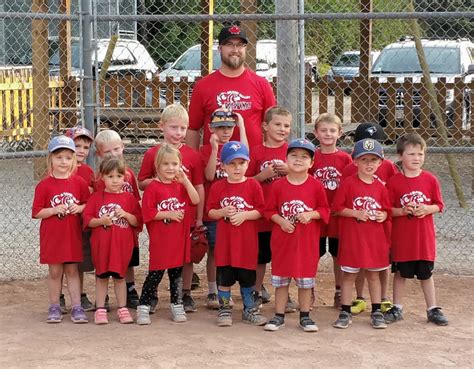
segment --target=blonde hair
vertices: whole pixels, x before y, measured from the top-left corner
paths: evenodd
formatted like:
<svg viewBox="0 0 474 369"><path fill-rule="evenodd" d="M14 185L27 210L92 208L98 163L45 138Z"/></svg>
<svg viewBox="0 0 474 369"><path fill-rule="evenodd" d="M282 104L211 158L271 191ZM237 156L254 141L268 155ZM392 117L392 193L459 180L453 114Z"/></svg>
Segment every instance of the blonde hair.
<svg viewBox="0 0 474 369"><path fill-rule="evenodd" d="M330 113L323 113L318 116L315 121L315 125L314 128L317 129L319 124L322 123L330 123L335 124L337 125L339 130L342 130L342 124L341 120L337 115Z"/></svg>
<svg viewBox="0 0 474 369"><path fill-rule="evenodd" d="M161 164L163 162L165 154L166 155L173 155L177 157L179 161L180 165L182 163L182 159L181 154L178 149L168 144L164 143L162 143L159 148L158 152L156 154L154 162L155 170L156 173L158 173L158 168Z"/></svg>
<svg viewBox="0 0 474 369"><path fill-rule="evenodd" d="M174 118L178 118L180 119L187 124L189 124L189 117L188 113L184 107L179 103L177 103L166 106L161 115L161 120L160 118L161 123L165 123L171 119Z"/></svg>
<svg viewBox="0 0 474 369"><path fill-rule="evenodd" d="M291 120L292 118L291 112L287 109L281 106L276 105L276 106L271 107L266 110L264 118L264 122L269 123L272 119L274 115L279 115L289 117Z"/></svg>
<svg viewBox="0 0 474 369"><path fill-rule="evenodd" d="M98 172L101 175L106 175L110 173L115 170L119 173L125 176L126 174L127 167L124 160L119 158L111 157L110 157L101 161Z"/></svg>
<svg viewBox="0 0 474 369"><path fill-rule="evenodd" d="M65 148L61 148L49 153L48 154L46 159L47 167L47 174L50 175L52 174L53 170L52 160L53 156L54 156L66 150L71 152L73 157L73 160L69 173L75 173L77 169L77 160L76 153L73 151L69 149Z"/></svg>
<svg viewBox="0 0 474 369"><path fill-rule="evenodd" d="M94 141L97 151L100 151L101 147L106 144L108 144L112 142L118 142L118 141L122 142L122 140L120 136L116 131L110 130L101 130L96 136Z"/></svg>

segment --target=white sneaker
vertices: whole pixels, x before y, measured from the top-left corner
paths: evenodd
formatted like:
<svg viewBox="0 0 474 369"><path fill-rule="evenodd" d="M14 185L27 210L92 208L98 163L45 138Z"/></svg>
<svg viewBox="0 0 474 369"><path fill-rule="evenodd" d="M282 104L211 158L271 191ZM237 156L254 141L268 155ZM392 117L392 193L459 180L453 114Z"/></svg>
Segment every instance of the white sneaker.
<svg viewBox="0 0 474 369"><path fill-rule="evenodd" d="M183 304L170 304L170 308L172 319L175 322L185 322L187 321L186 312L185 312Z"/></svg>
<svg viewBox="0 0 474 369"><path fill-rule="evenodd" d="M147 325L151 324L150 313L150 306L144 305L139 305L137 308L137 317L136 321L138 325Z"/></svg>

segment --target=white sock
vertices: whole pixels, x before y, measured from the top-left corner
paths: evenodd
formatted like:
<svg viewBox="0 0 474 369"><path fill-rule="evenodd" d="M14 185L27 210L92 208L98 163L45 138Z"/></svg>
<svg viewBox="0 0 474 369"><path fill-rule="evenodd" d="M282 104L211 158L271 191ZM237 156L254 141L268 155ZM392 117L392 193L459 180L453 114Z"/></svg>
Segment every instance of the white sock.
<svg viewBox="0 0 474 369"><path fill-rule="evenodd" d="M215 282L208 282L208 284L209 294L213 293L217 294L218 290L217 289L217 283Z"/></svg>
<svg viewBox="0 0 474 369"><path fill-rule="evenodd" d="M436 305L434 306L432 306L427 309L429 311L433 309L438 308L438 306Z"/></svg>

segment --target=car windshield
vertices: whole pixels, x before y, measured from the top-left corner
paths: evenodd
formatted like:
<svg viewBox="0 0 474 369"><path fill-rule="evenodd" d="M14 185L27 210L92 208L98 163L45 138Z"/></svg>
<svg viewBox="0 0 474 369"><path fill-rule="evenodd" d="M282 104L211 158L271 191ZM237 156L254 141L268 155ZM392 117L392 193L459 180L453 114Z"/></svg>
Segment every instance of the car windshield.
<svg viewBox="0 0 474 369"><path fill-rule="evenodd" d="M201 70L200 59L200 49L192 49L183 54L176 62L173 68L177 70ZM217 50L213 50L213 70L219 69L221 65L220 55Z"/></svg>
<svg viewBox="0 0 474 369"><path fill-rule="evenodd" d="M422 73L415 47L403 47L401 48L393 48L384 50L380 55L373 67L372 74L383 73ZM460 59L459 48L423 47L429 67L430 73L437 74L460 74Z"/></svg>
<svg viewBox="0 0 474 369"><path fill-rule="evenodd" d="M339 58L334 64L335 67L359 67L359 55L357 54L342 54Z"/></svg>
<svg viewBox="0 0 474 369"><path fill-rule="evenodd" d="M60 63L59 51L57 42L51 42L50 45L50 49L49 53L50 53L49 65L55 67L59 67ZM79 68L80 66L80 51L81 51L78 43L72 43L71 46L71 67L74 68Z"/></svg>

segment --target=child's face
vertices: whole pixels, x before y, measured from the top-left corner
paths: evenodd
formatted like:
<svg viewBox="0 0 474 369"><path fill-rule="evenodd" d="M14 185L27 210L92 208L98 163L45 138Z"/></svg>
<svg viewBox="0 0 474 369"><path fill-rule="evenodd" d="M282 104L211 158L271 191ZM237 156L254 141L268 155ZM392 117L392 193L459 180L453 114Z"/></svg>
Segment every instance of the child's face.
<svg viewBox="0 0 474 369"><path fill-rule="evenodd" d="M263 128L266 133L266 139L274 142L281 143L287 140L291 129L291 117L282 115L274 114L269 122L263 122Z"/></svg>
<svg viewBox="0 0 474 369"><path fill-rule="evenodd" d="M173 181L181 168L181 163L178 156L170 154L164 154L162 162L158 165L157 172L158 176L162 181L169 182Z"/></svg>
<svg viewBox="0 0 474 369"><path fill-rule="evenodd" d="M321 146L330 147L335 147L338 139L342 136L342 131L336 123L324 122L319 122L317 127L314 131L315 137L320 141Z"/></svg>
<svg viewBox="0 0 474 369"><path fill-rule="evenodd" d="M185 138L188 126L188 122L183 121L180 117L172 117L164 122L160 122L160 126L163 132L164 140L165 142L175 146L179 145Z"/></svg>
<svg viewBox="0 0 474 369"><path fill-rule="evenodd" d="M405 147L403 152L400 156L400 160L402 161L402 165L405 170L413 171L417 171L421 169L424 163L425 157L425 153L421 145L414 145L410 144Z"/></svg>
<svg viewBox="0 0 474 369"><path fill-rule="evenodd" d="M243 179L248 168L249 162L250 161L240 158L236 158L231 161L227 164L222 163L225 172L227 173L229 182L239 182Z"/></svg>
<svg viewBox="0 0 474 369"><path fill-rule="evenodd" d="M113 170L112 172L105 174L102 175L102 178L105 184L105 188L107 192L116 193L120 193L122 189L125 180L124 175L120 173L116 170Z"/></svg>
<svg viewBox="0 0 474 369"><path fill-rule="evenodd" d="M309 152L304 149L297 148L291 150L287 155L287 162L289 173L305 173L311 168L313 164L313 160Z"/></svg>
<svg viewBox="0 0 474 369"><path fill-rule="evenodd" d="M356 165L358 169L358 173L363 175L366 176L373 176L381 164L382 162L382 158L381 160L378 156L371 154L367 154L359 157L354 160L354 164Z"/></svg>
<svg viewBox="0 0 474 369"><path fill-rule="evenodd" d="M224 144L230 141L234 131L234 126L230 127L222 127L210 128L210 131L216 135L220 144Z"/></svg>
<svg viewBox="0 0 474 369"><path fill-rule="evenodd" d="M66 149L61 149L52 153L51 160L53 174L58 177L63 177L68 176L72 169L74 161L74 155L73 151Z"/></svg>
<svg viewBox="0 0 474 369"><path fill-rule="evenodd" d="M114 141L107 143L101 144L97 150L97 155L102 158L112 156L110 157L118 158L122 158L123 156L124 145L122 141Z"/></svg>
<svg viewBox="0 0 474 369"><path fill-rule="evenodd" d="M81 138L83 137L79 137L74 140L74 141L76 148L76 152L77 162L79 163L83 163L86 159L88 156L91 144L91 141L87 139Z"/></svg>

